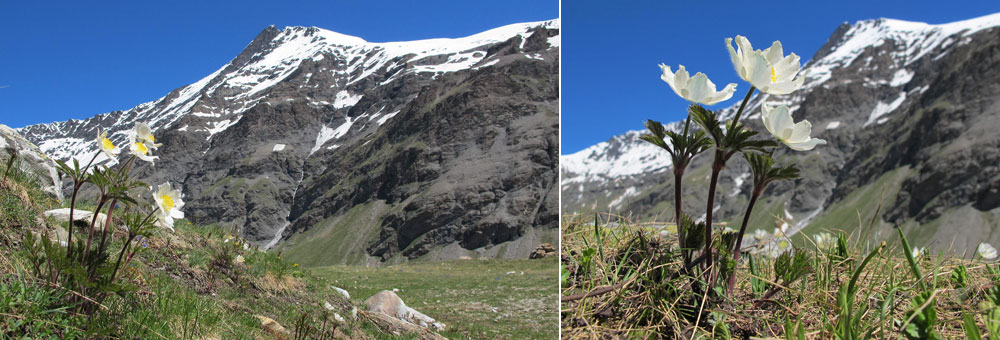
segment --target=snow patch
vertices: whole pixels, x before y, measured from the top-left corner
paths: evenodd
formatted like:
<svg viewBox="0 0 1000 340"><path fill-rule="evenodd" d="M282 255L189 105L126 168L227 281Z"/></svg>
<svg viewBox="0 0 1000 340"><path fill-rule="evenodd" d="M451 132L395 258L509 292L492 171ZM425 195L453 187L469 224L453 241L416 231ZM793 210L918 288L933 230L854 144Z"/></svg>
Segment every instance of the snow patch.
<svg viewBox="0 0 1000 340"><path fill-rule="evenodd" d="M827 124L825 128L827 130L835 129L839 127L841 124L841 122L839 121L832 121Z"/></svg>
<svg viewBox="0 0 1000 340"><path fill-rule="evenodd" d="M894 73L893 77L889 84L894 87L902 86L910 82L915 73L904 68Z"/></svg>
<svg viewBox="0 0 1000 340"><path fill-rule="evenodd" d="M282 151L285 149L286 145L284 144L275 144L273 147L272 152L277 152Z"/></svg>
<svg viewBox="0 0 1000 340"><path fill-rule="evenodd" d="M905 101L906 97L906 92L901 92L899 97L890 103L885 103L881 101L878 102L875 107L870 114L869 118L863 126L864 127L868 126L874 122L879 121L881 117L885 115L890 113L896 109ZM884 120L877 123L880 125Z"/></svg>

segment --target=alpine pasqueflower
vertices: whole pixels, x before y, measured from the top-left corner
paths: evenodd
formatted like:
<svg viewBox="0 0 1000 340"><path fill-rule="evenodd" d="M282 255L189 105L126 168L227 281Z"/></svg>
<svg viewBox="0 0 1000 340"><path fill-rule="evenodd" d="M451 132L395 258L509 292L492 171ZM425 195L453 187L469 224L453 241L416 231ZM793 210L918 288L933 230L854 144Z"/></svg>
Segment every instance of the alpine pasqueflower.
<svg viewBox="0 0 1000 340"><path fill-rule="evenodd" d="M134 132L129 134L129 140L130 152L134 155L141 160L152 163L159 157L157 156L151 156L149 152L149 147L146 143L141 140L136 140L136 136Z"/></svg>
<svg viewBox="0 0 1000 340"><path fill-rule="evenodd" d="M157 189L154 193L154 199L157 209L156 216L161 225L174 231L173 227L174 219L184 218L184 213L180 210L184 204L181 193L171 187L169 183L159 184Z"/></svg>
<svg viewBox="0 0 1000 340"><path fill-rule="evenodd" d="M993 247L993 246L989 244L984 242L979 244L977 248L977 251L980 256L987 260L991 260L997 258L997 249Z"/></svg>
<svg viewBox="0 0 1000 340"><path fill-rule="evenodd" d="M776 41L768 48L764 50L754 50L746 37L736 35L737 50L732 47L733 38L726 38L725 42L733 64L740 77L764 93L779 95L788 94L800 88L804 81L803 77L794 79L800 70L800 57L794 53L785 56L780 41Z"/></svg>
<svg viewBox="0 0 1000 340"><path fill-rule="evenodd" d="M692 78L683 65L679 65L678 69L676 73L672 72L670 66L663 64L658 65L662 71L661 79L665 82L681 97L689 101L705 105L712 105L730 99L738 86L734 83L729 84L721 91L716 91L716 86L703 72L698 72Z"/></svg>
<svg viewBox="0 0 1000 340"><path fill-rule="evenodd" d="M150 126L144 123L137 122L134 127L134 131L138 139L146 144L147 147L154 150L163 144L155 144L155 138L152 133Z"/></svg>
<svg viewBox="0 0 1000 340"><path fill-rule="evenodd" d="M243 256L241 255L237 255L235 258L235 262L240 263L242 264L245 261Z"/></svg>
<svg viewBox="0 0 1000 340"><path fill-rule="evenodd" d="M111 140L107 138L107 131L101 130L97 135L96 141L98 145L100 151L105 154L106 157L114 163L117 163L117 157L120 152L120 148L114 144Z"/></svg>
<svg viewBox="0 0 1000 340"><path fill-rule="evenodd" d="M826 144L825 140L810 137L812 125L807 119L795 124L787 106L781 105L773 108L768 106L766 103L762 103L762 113L761 118L766 129L780 141L792 149L798 151L806 151L811 150L817 145Z"/></svg>

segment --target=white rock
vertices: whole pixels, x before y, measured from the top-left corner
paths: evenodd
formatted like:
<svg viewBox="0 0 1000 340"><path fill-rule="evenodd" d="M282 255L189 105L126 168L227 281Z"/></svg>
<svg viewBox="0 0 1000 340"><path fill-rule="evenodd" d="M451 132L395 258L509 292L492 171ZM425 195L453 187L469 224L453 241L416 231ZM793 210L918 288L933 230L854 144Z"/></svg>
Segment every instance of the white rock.
<svg viewBox="0 0 1000 340"><path fill-rule="evenodd" d="M409 307L392 291L384 290L374 295L365 301L366 306L370 312L382 313L413 324L425 327L434 324L436 320L424 314Z"/></svg>
<svg viewBox="0 0 1000 340"><path fill-rule="evenodd" d="M54 218L59 221L68 221L69 219L70 208L62 208L45 211L43 215ZM89 224L92 220L93 212L79 209L75 209L73 213L73 217L75 221L81 221ZM106 214L100 213L97 215L98 223L103 223L107 218Z"/></svg>
<svg viewBox="0 0 1000 340"><path fill-rule="evenodd" d="M0 160L3 160L3 167L6 168L6 162L10 155L2 149L9 147L16 149L22 168L35 174L39 181L43 191L62 201L61 176L57 170L55 162L41 151L38 147L23 137L13 129L0 123Z"/></svg>
<svg viewBox="0 0 1000 340"><path fill-rule="evenodd" d="M350 299L350 295L349 292L341 288L335 286L331 286L335 291L339 293L343 296L348 299Z"/></svg>

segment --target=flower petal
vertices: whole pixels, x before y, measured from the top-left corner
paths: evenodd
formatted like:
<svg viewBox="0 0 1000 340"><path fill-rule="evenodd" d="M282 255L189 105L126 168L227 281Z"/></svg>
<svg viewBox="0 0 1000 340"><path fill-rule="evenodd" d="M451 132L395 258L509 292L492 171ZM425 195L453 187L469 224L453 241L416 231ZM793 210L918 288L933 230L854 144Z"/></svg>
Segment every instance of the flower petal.
<svg viewBox="0 0 1000 340"><path fill-rule="evenodd" d="M792 129L793 131L791 136L786 140L789 142L802 142L806 141L810 139L810 135L812 131L812 125L808 120L804 120L797 123L795 123Z"/></svg>
<svg viewBox="0 0 1000 340"><path fill-rule="evenodd" d="M769 64L773 65L778 63L784 57L782 47L780 41L774 41L772 45L768 49L763 50L763 54L767 60Z"/></svg>
<svg viewBox="0 0 1000 340"><path fill-rule="evenodd" d="M826 141L822 139L812 138L806 141L795 143L786 142L785 144L790 148L797 151L808 151L813 149L816 145L826 144Z"/></svg>

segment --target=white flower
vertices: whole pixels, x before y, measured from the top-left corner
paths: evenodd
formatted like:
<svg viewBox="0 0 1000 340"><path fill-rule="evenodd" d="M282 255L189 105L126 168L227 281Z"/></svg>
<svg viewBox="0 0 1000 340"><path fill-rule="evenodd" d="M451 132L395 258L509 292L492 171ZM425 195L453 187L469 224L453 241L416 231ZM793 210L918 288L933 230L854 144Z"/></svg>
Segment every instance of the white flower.
<svg viewBox="0 0 1000 340"><path fill-rule="evenodd" d="M152 133L150 126L146 124L137 122L134 127L134 131L138 140L144 142L145 146L151 149L158 149L156 148L163 144L155 144L155 138Z"/></svg>
<svg viewBox="0 0 1000 340"><path fill-rule="evenodd" d="M916 247L911 250L911 254L914 258L918 257L925 252L923 247Z"/></svg>
<svg viewBox="0 0 1000 340"><path fill-rule="evenodd" d="M244 250L248 250L249 248L249 244L245 242L244 241L243 248Z"/></svg>
<svg viewBox="0 0 1000 340"><path fill-rule="evenodd" d="M834 243L834 237L830 233L826 232L822 232L812 236L815 242L818 249L827 249L832 247Z"/></svg>
<svg viewBox="0 0 1000 340"><path fill-rule="evenodd" d="M235 262L240 263L242 264L245 261L243 256L241 255L237 255L235 258Z"/></svg>
<svg viewBox="0 0 1000 340"><path fill-rule="evenodd" d="M112 162L117 163L117 157L120 152L120 148L114 144L111 140L107 138L107 131L100 131L97 136L96 140L100 151L104 153Z"/></svg>
<svg viewBox="0 0 1000 340"><path fill-rule="evenodd" d="M762 51L753 49L747 38L738 35L735 40L739 50L732 48L732 38L726 38L725 42L735 68L740 77L764 93L779 95L791 93L802 86L805 77L794 78L800 70L800 57L793 53L784 56L780 41L775 41L772 46Z"/></svg>
<svg viewBox="0 0 1000 340"><path fill-rule="evenodd" d="M811 150L817 145L826 144L825 140L810 137L812 127L810 121L804 120L795 124L786 105L780 105L773 108L764 103L762 103L762 117L763 124L768 131L783 143L792 149L798 151L806 151Z"/></svg>
<svg viewBox="0 0 1000 340"><path fill-rule="evenodd" d="M157 218L162 226L166 227L173 230L174 219L179 219L184 217L184 213L180 210L184 204L181 193L171 188L169 183L160 184L154 194L154 199L157 209Z"/></svg>
<svg viewBox="0 0 1000 340"><path fill-rule="evenodd" d="M716 86L704 73L698 72L691 78L683 65L680 65L676 73L672 72L669 66L663 64L659 64L662 71L661 79L668 84L678 95L687 100L696 103L707 105L712 105L731 98L737 86L735 83L730 83L721 91L716 91Z"/></svg>
<svg viewBox="0 0 1000 340"><path fill-rule="evenodd" d="M997 250L991 245L987 243L980 243L977 249L978 254L982 257L987 260L991 260L997 258Z"/></svg>
<svg viewBox="0 0 1000 340"><path fill-rule="evenodd" d="M757 240L758 241L762 241L769 238L770 236L767 232L762 229L758 229L754 231L753 238Z"/></svg>
<svg viewBox="0 0 1000 340"><path fill-rule="evenodd" d="M146 161L152 163L159 157L156 156L151 156L149 153L149 148L146 143L140 140L137 141L134 133L130 133L129 138L130 152L134 155L141 160Z"/></svg>

